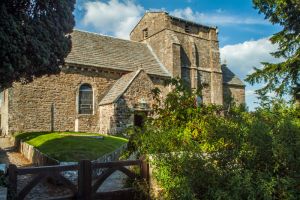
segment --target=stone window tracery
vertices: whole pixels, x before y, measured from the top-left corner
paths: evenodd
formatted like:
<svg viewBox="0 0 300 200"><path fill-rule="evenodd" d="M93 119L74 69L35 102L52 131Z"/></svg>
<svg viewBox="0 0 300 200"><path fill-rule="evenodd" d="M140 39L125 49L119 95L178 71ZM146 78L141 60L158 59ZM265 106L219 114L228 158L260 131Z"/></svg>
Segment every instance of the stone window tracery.
<svg viewBox="0 0 300 200"><path fill-rule="evenodd" d="M87 84L82 84L79 89L79 94L78 103L79 109L78 107L79 114L93 114L93 90L91 85Z"/></svg>

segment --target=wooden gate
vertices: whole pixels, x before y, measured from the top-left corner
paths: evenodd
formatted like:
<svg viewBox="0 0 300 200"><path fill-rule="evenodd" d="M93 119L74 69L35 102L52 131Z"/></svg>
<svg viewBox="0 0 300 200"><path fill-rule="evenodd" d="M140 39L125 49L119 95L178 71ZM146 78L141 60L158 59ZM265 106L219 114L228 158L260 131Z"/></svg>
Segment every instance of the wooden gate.
<svg viewBox="0 0 300 200"><path fill-rule="evenodd" d="M58 180L64 184L71 192L71 194L67 196L62 196L55 198L51 198L52 200L65 199L78 199L82 200L105 199L133 199L135 192L134 188L129 188L108 192L97 192L98 189L108 177L118 170L122 172L129 177L133 179L149 181L149 168L147 163L143 160L134 160L100 163L95 163L88 160L82 160L77 165L57 166L46 166L40 167L18 168L14 165L9 165L8 173L9 177L9 193L13 199L24 199L37 184L49 177L55 180ZM31 173L33 177L19 192L17 187L18 179L18 175L26 175ZM78 171L78 182L75 184L64 176L61 173L67 171ZM138 166L140 173L136 173L127 168L130 166ZM103 171L99 176L93 177L93 171L97 170L99 169L103 169Z"/></svg>

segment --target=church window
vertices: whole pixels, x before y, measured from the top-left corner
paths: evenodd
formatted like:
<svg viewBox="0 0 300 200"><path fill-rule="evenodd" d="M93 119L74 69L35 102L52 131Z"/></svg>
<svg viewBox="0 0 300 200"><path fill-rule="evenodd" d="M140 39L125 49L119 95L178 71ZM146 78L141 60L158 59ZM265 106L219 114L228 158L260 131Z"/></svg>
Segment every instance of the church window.
<svg viewBox="0 0 300 200"><path fill-rule="evenodd" d="M185 31L186 33L190 33L190 26L187 24L185 24Z"/></svg>
<svg viewBox="0 0 300 200"><path fill-rule="evenodd" d="M92 87L88 84L84 84L80 86L79 91L79 97L78 101L79 109L79 114L93 114L93 92Z"/></svg>
<svg viewBox="0 0 300 200"><path fill-rule="evenodd" d="M147 28L143 30L143 37L144 39L148 38L148 28Z"/></svg>

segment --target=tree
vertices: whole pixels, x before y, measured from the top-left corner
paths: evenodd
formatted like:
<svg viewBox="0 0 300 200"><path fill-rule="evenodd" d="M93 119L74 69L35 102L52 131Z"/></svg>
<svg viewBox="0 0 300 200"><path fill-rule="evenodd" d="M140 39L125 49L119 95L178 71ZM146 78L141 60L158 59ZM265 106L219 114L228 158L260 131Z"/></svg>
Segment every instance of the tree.
<svg viewBox="0 0 300 200"><path fill-rule="evenodd" d="M71 33L74 25L74 17L72 13L74 9L75 0L2 0L0 4L0 77L0 89L4 89L11 86L14 81L29 82L35 77L59 72L59 66L64 63L64 59L70 51L71 47L71 40L67 33Z"/></svg>
<svg viewBox="0 0 300 200"><path fill-rule="evenodd" d="M261 69L255 68L255 72L247 77L246 81L252 84L263 82L266 82L265 86L257 91L259 95L265 95L267 92L274 91L281 96L285 94L290 94L297 100L299 100L300 86L300 0L253 0L254 6L259 12L264 14L266 19L267 19L273 24L278 24L284 28L281 31L273 35L270 39L271 42L278 45L278 51L271 53L275 58L283 58L285 61L278 63L271 63L263 62L263 68Z"/></svg>

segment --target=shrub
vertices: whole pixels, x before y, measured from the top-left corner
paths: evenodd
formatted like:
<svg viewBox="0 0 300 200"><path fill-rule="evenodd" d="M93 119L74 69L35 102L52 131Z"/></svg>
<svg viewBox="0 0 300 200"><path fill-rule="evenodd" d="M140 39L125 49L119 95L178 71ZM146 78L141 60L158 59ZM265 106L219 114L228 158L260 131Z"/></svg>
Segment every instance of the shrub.
<svg viewBox="0 0 300 200"><path fill-rule="evenodd" d="M225 112L221 106L207 105L196 106L194 99L199 93L186 90L179 81L173 81L174 89L167 97L163 104L158 102L155 112L155 117L149 120L141 131L133 131L131 137L131 150L144 154L151 154L153 158L152 163L155 167L153 174L164 191L164 199L300 199L300 124L299 109L285 103L276 101L268 106L262 107L254 112L247 112L243 106L230 106L230 110Z"/></svg>

